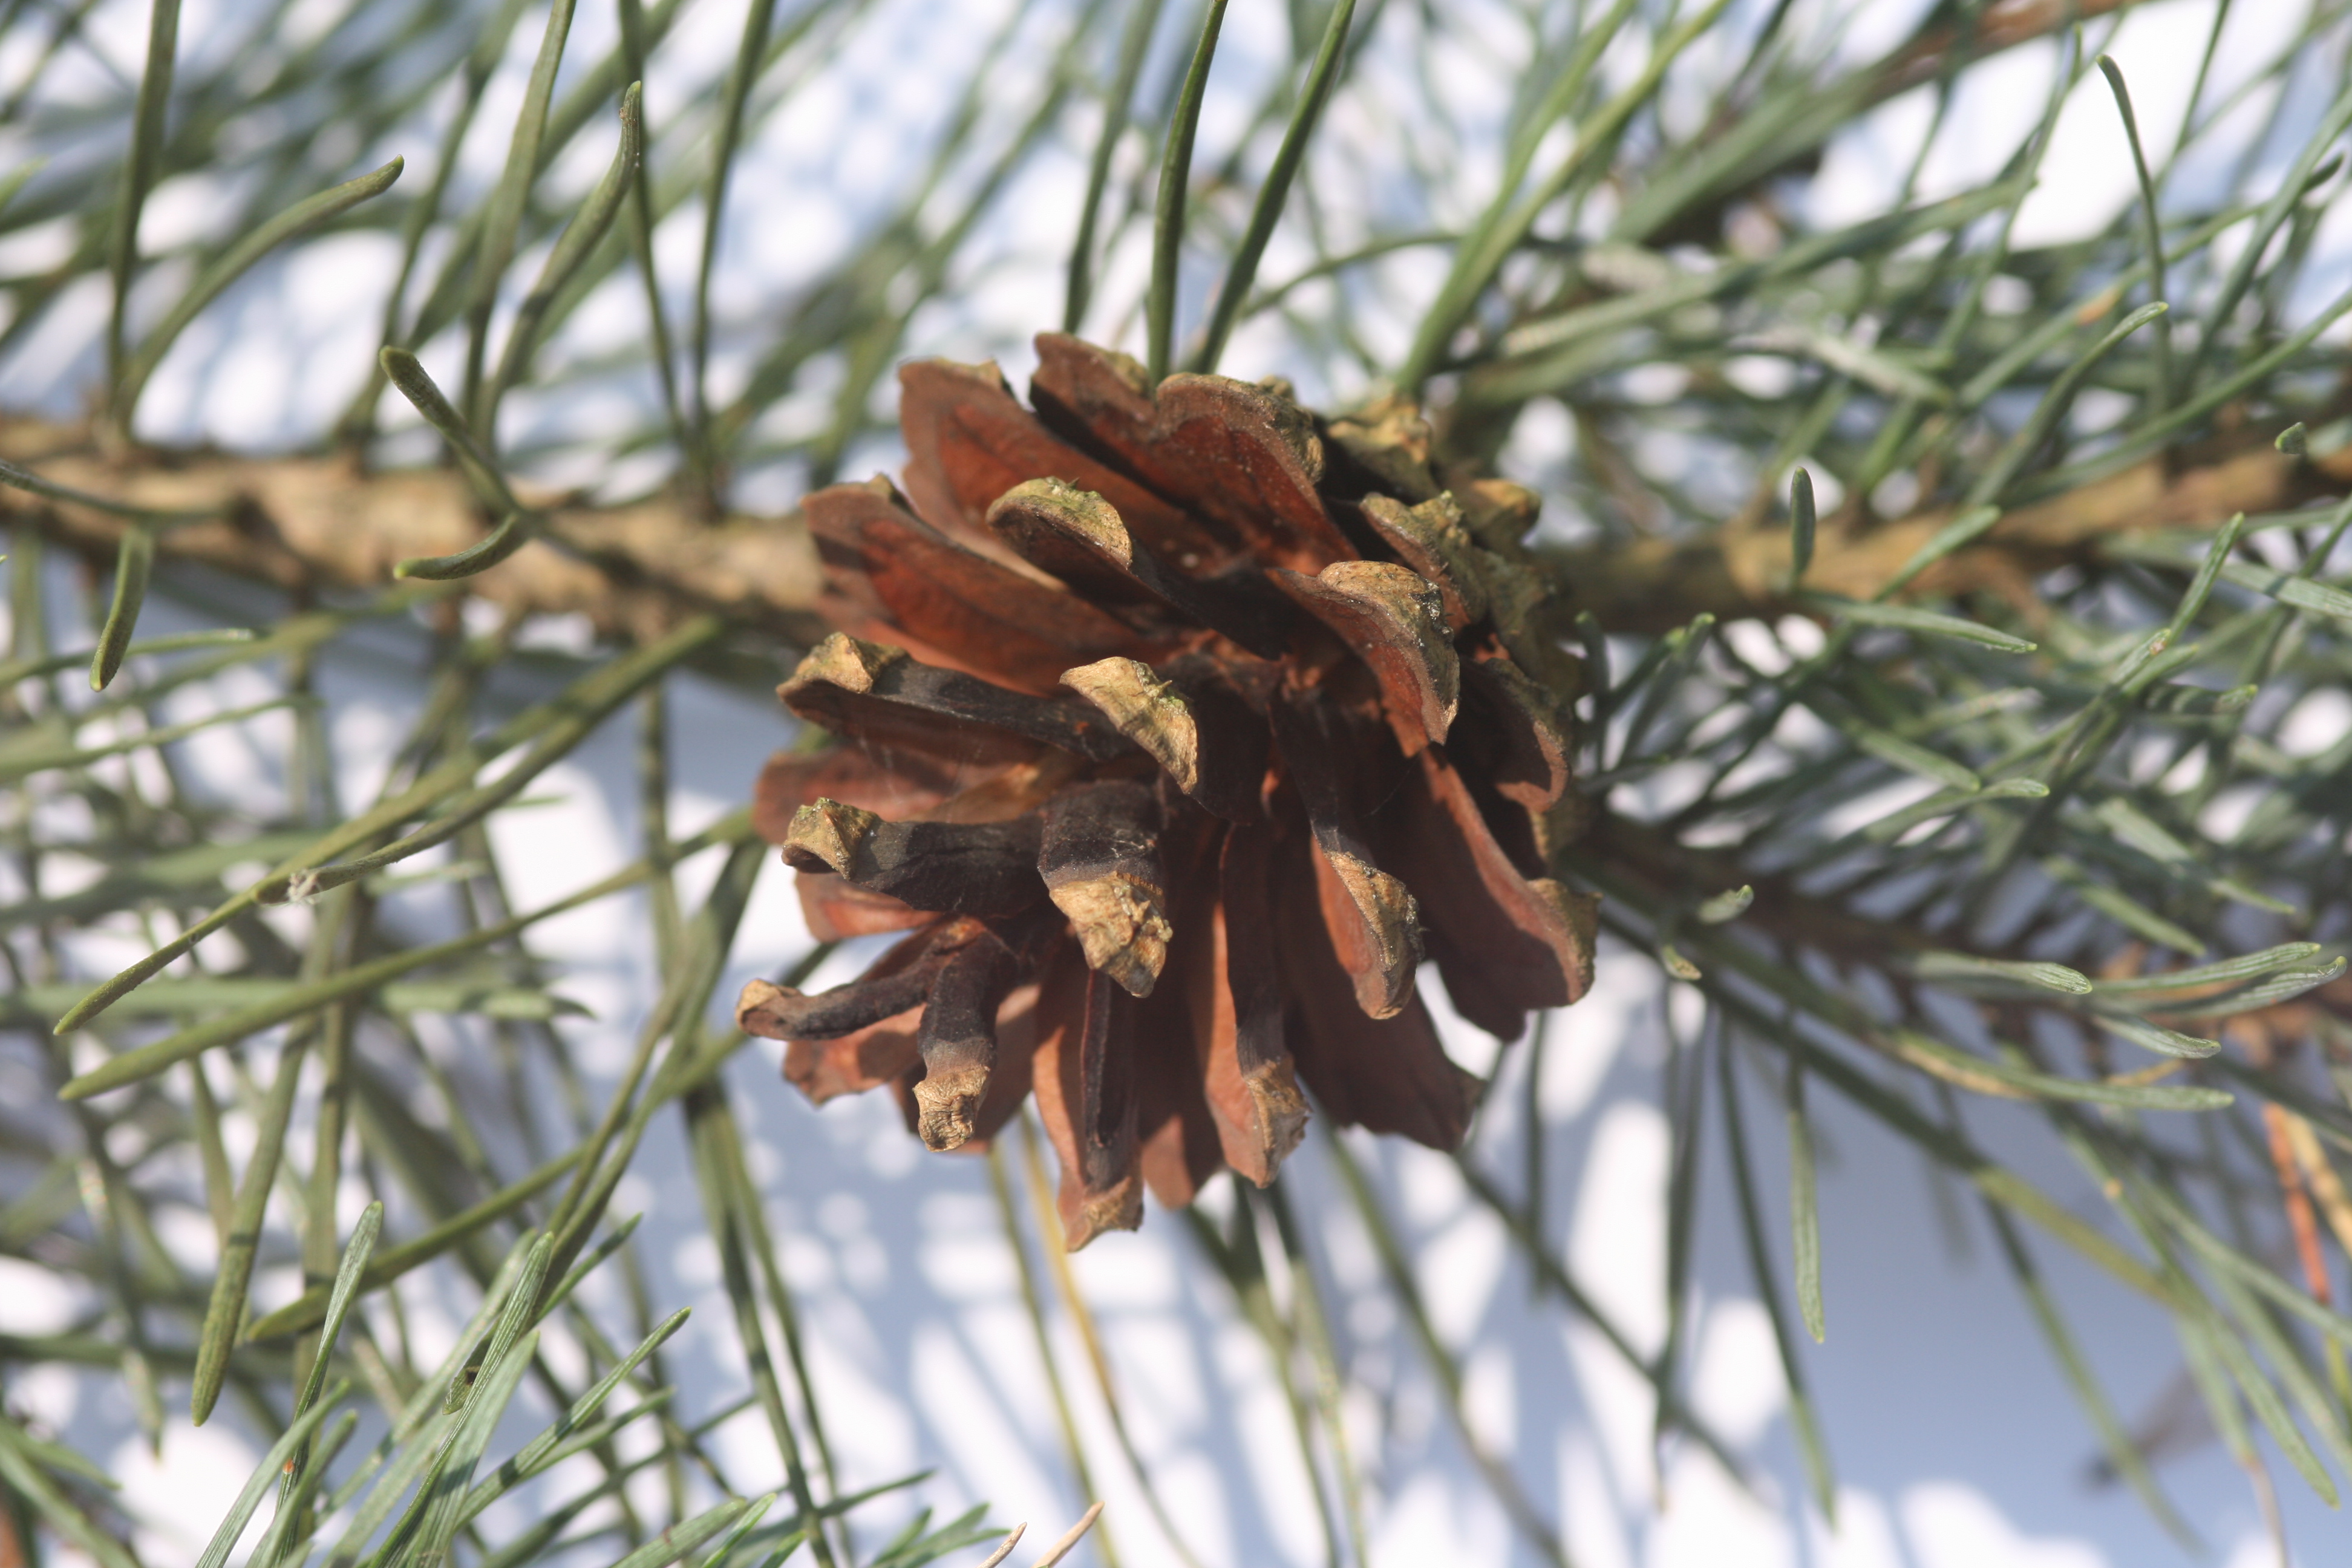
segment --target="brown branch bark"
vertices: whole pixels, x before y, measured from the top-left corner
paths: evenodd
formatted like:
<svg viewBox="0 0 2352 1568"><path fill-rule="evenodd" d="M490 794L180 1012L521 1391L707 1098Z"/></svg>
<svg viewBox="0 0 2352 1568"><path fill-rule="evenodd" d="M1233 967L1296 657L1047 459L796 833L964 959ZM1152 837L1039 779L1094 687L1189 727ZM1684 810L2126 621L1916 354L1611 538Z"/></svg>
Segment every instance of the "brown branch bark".
<svg viewBox="0 0 2352 1568"><path fill-rule="evenodd" d="M2307 461L2289 458L2252 435L2215 444L2169 469L2160 457L2007 515L1980 542L1948 558L1919 578L1911 592L1926 597L1987 591L2030 598L2032 575L2091 556L2104 541L2132 532L2216 527L2236 511L2252 514L2290 509L2352 487L2352 447ZM1801 607L1786 591L1791 544L1785 523L1741 518L1699 537L1612 542L1562 552L1554 558L1573 608L1591 611L1611 632L1658 634L1707 611L1720 619L1777 617ZM1824 521L1804 585L1810 590L1859 598L1872 597L1955 512L1937 508L1872 526Z"/></svg>
<svg viewBox="0 0 2352 1568"><path fill-rule="evenodd" d="M58 485L133 507L161 511L212 511L213 519L171 525L159 535L159 553L295 590L383 588L400 559L452 553L483 538L488 522L461 476L446 468L367 471L336 457L241 458L206 450L104 453L92 429L0 416L0 456ZM740 513L710 522L666 497L604 508L524 489L523 500L549 508L548 533L499 565L464 582L465 591L516 616L583 614L601 635L652 639L691 615L713 610L803 647L824 635L814 607L821 584L814 546L798 512L771 518ZM128 522L101 509L0 488L0 523L30 526L61 545L98 561L110 561Z"/></svg>
<svg viewBox="0 0 2352 1568"><path fill-rule="evenodd" d="M58 484L137 508L218 513L162 532L161 553L295 590L381 588L400 559L452 552L480 539L488 523L460 475L443 469L363 470L336 457L242 458L206 450L104 454L89 429L0 416L0 456ZM668 497L604 508L542 494L524 498L550 506L550 535L464 584L466 591L517 616L583 614L603 636L656 637L688 615L714 610L800 647L824 633L814 608L822 584L814 547L801 517L736 514L710 522ZM1926 596L1990 591L2029 600L2032 575L2091 555L2105 540L2134 531L2216 526L2232 513L2282 510L2352 487L2352 447L2313 460L2290 459L2252 436L2215 444L2168 468L2158 458L2010 514L1983 541L1922 576L1914 592ZM1612 633L1658 633L1709 611L1720 619L1775 617L1801 608L1785 591L1790 545L1785 525L1743 516L1694 539L1617 541L1554 556L1569 605L1593 612ZM1871 597L1952 514L1941 508L1867 527L1825 519L1806 588L1859 598ZM110 562L127 522L110 511L0 487L0 524L26 525L95 562Z"/></svg>
<svg viewBox="0 0 2352 1568"><path fill-rule="evenodd" d="M1872 89L1871 101L1875 103L1937 78L1948 66L1952 49L1966 49L1969 59L1979 58L2081 23L2136 5L2140 0L2011 0L1992 8L1965 28L1948 27L1923 37L1885 63Z"/></svg>

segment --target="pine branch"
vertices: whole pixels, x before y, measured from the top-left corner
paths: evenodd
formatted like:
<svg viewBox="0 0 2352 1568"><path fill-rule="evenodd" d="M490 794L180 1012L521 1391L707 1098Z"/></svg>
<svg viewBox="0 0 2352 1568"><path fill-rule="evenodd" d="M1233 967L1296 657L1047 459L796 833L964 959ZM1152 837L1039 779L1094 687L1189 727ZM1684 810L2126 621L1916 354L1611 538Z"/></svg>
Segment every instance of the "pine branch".
<svg viewBox="0 0 2352 1568"><path fill-rule="evenodd" d="M2248 431L2189 451L2144 460L2116 474L2005 512L1990 531L1923 572L1905 591L1906 596L1940 600L1989 593L2010 603L2030 622L2038 616L2033 581L2053 569L2105 560L2105 548L2138 536L2216 530L2231 516L2286 513L2342 492L2352 480L2352 446L2322 456L2289 457L2280 452L2267 432ZM1615 631L1658 635L1706 614L1723 621L1820 611L1790 589L1791 550L1788 528L1750 510L1715 528L1685 537L1619 540L1557 552L1551 558L1573 604ZM1807 592L1870 600L1960 510L1948 504L1876 522L1850 508L1841 521L1825 523L1802 584Z"/></svg>
<svg viewBox="0 0 2352 1568"><path fill-rule="evenodd" d="M2005 1257L2119 1474L2171 1518L2025 1246L2044 1238L2158 1305L2180 1325L2194 1385L2241 1463L2261 1475L2247 1411L2324 1496L2352 1462L2352 1321L2336 1310L2330 1249L2352 1241L2352 736L2320 734L2352 678L2341 349L2352 292L2316 304L2352 99L2284 91L2311 59L2341 59L2343 0L2275 58L2213 81L2217 18L2179 138L2141 139L2122 67L2095 57L2130 0L1998 0L1927 7L1907 36L1853 55L1839 6L1576 2L1490 37L1479 7L1293 5L1289 57L1237 63L1221 6L1020 0L898 108L906 51L857 4L757 3L717 55L694 0L596 7L409 0L195 48L155 0L145 60L96 90L79 26L19 7L0 22L26 154L49 158L0 179L0 354L24 380L0 418L13 641L0 698L1 1009L26 1067L68 1102L6 1107L0 1244L93 1303L71 1332L0 1338L0 1363L109 1369L152 1442L192 1372L273 1454L237 1496L214 1556L279 1487L257 1565L557 1556L906 1567L982 1540L977 1513L859 1548L827 1439L825 1335L804 1336L722 1077L744 1037L704 1016L783 837L813 924L850 935L917 914L891 888L987 906L812 999L797 990L833 949L804 954L747 1022L878 1016L837 1039L794 1039L787 1069L814 1097L890 1082L932 1140L982 1136L1029 1093L1066 1169L1062 1226L1139 1212L1139 1171L1175 1202L1217 1169L1118 1116L1112 1020L1193 994L1197 954L1169 956L1213 929L1227 971L1233 1093L1216 1150L1258 1181L1297 1142L1302 1118L1354 1118L1454 1152L1547 1300L1584 1320L1730 1471L1741 1459L1691 1413L1693 1240L1719 1086L1756 1286L1778 1314L1767 1204L1733 1106L1748 1067L1786 1117L1795 1300L1813 1333L1843 1318L1824 1298L1810 1106L1832 1096L1982 1198ZM1503 1036L1588 982L1594 920L1707 1006L1696 1037L1670 1039L1672 1329L1642 1354L1549 1247L1564 1131L1540 1115L1538 1044L1519 1122L1404 1007L1425 932L1454 1002ZM1324 1323L1325 1238L1280 1191L1201 1222L1281 1390L1330 1555L1395 1474L1389 1424L1358 1419L1366 1367L1417 1357L1465 1394L1462 1346L1439 1342L1385 1151L1343 1153L1404 1321L1385 1338ZM295 408L291 456L139 443L142 430L236 427L225 404L279 285L354 239L400 257L341 418ZM1113 358L1039 433L996 382L933 366L908 390L919 520L868 489L763 516L743 496L793 495L887 441L894 363L1009 351L1000 301L1058 294L1076 334L1244 379L1177 386L1188 437ZM688 663L767 669L850 626L788 687L792 712L890 742L784 757L755 806L671 837L673 725L662 682ZM669 1388L662 1342L678 1328L634 1221L607 1213L676 1100L686 1114L750 1399ZM636 722L641 844L555 902L509 898L503 815L530 805L604 725ZM648 883L659 1000L640 1018L634 1067L592 1072L537 921ZM0 1555L65 1542L136 1568L120 1517L68 1449L0 1419ZM2130 126L2133 205L2064 244L2024 241L2063 109L2087 100ZM1977 62L2041 38L2059 67L2005 166L1976 188L1924 199ZM746 163L815 87L861 106L839 237ZM1858 221L1807 217L1826 149L1906 91L1928 131ZM388 766L354 765L329 695L350 667L420 684ZM1134 775L1156 763L1242 852L1216 900ZM1556 1552L1543 1481L1467 1424L1452 1456ZM1066 1075L1007 1051L1005 1094L966 1105L949 1090L1053 1006L1083 1046ZM388 384L434 425L454 467L386 467L375 419ZM284 792L205 789L199 745L231 734L275 766ZM839 795L887 776L897 801L830 802L805 834L776 788L815 778ZM1129 659L1193 616L1250 657ZM308 1275L291 1304L247 1325L247 1280L298 1255ZM610 505L519 478L540 462L646 488ZM405 1301L468 1320L447 1357L414 1353ZM1086 962L1002 993L1029 942L1076 941ZM142 605L276 625L142 636ZM579 616L602 644L529 652L535 617ZM2092 1185L2074 1192L2016 1152L2035 1128ZM168 1231L175 1206L209 1219L220 1279ZM347 1373L391 1429L363 1455L351 1441ZM502 1458L486 1447L509 1412L539 1406L540 1436ZM1464 115L1460 62L1490 61L1495 112ZM1024 757L963 794L966 741ZM1797 1406L1811 1481L1836 1495L1810 1406ZM186 238L167 221L193 189L221 210ZM716 889L676 875L692 855L726 851ZM1036 255L1074 256L1065 289L1034 288ZM583 1303L582 1281L616 1264L625 1288ZM344 1253L354 1197L386 1205Z"/></svg>
<svg viewBox="0 0 2352 1568"><path fill-rule="evenodd" d="M488 521L466 479L450 468L367 471L341 458L234 458L205 450L173 452L144 448L111 456L89 429L0 416L0 458L61 489L104 500L102 507L16 487L0 489L0 521L26 523L95 562L110 561L139 516L173 518L157 536L158 553L293 591L383 589L401 560L457 553L488 532ZM666 495L630 504L597 507L521 486L523 500L547 510L544 538L493 569L462 581L462 590L512 616L582 614L601 635L655 641L694 615L710 611L800 647L824 634L813 611L819 587L814 547L797 513L774 518L736 513L709 521L697 507Z"/></svg>
<svg viewBox="0 0 2352 1568"><path fill-rule="evenodd" d="M211 514L211 520L178 522L159 535L158 552L290 590L383 588L399 560L455 552L480 540L489 521L462 478L450 468L366 471L344 458L226 457L210 451L144 448L110 457L88 430L0 415L0 458L53 484L110 502L107 508L0 488L0 521L22 520L95 563L111 560L135 513ZM531 504L548 508L547 542L465 582L465 592L515 616L583 614L600 635L656 639L690 615L710 610L805 648L824 635L814 552L800 516L732 513L714 521L669 494L608 507L526 489ZM1906 596L1944 600L1990 591L2032 616L2031 581L2060 566L2103 559L2103 546L2135 536L2214 530L2233 514L2285 513L2337 492L2352 479L2352 447L2291 458L2253 431L2133 467L2006 513L1989 533L1919 574ZM1820 611L1789 589L1789 531L1752 509L1694 536L1628 540L1547 552L1573 607L1625 634L1659 634L1707 614L1720 622ZM1947 505L1875 522L1850 510L1823 528L1803 584L1807 592L1870 600L1958 511Z"/></svg>

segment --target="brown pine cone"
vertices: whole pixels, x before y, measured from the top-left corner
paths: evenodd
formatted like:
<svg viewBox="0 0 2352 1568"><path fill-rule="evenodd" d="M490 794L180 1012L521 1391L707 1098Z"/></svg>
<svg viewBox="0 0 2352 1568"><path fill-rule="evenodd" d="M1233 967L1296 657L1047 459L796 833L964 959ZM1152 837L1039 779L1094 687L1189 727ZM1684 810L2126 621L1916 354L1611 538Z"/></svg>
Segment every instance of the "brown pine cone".
<svg viewBox="0 0 2352 1568"><path fill-rule="evenodd" d="M815 996L754 981L738 1005L743 1028L788 1042L785 1074L814 1100L892 1083L926 1143L942 1151L993 1136L1033 1090L1063 1165L1059 1205L1069 1245L1139 1222L1141 1185L1181 1206L1223 1164L1264 1185L1304 1132L1303 1083L1334 1119L1453 1149L1465 1134L1476 1082L1446 1058L1414 981L1426 952L1461 1015L1505 1039L1521 1033L1528 1011L1575 1002L1591 981L1593 901L1549 877L1546 851L1573 820L1569 710L1580 671L1543 625L1544 592L1517 542L1535 515L1529 493L1491 479L1440 490L1417 410L1400 404L1325 425L1273 385L1180 374L1157 388L1129 358L1049 333L1025 410L994 367L919 362L901 371L907 495L884 479L830 487L804 503L826 571L830 636L779 689L790 710L850 742L816 755L779 754L759 782L757 818L793 868L811 930L822 938L907 931L859 980Z"/></svg>

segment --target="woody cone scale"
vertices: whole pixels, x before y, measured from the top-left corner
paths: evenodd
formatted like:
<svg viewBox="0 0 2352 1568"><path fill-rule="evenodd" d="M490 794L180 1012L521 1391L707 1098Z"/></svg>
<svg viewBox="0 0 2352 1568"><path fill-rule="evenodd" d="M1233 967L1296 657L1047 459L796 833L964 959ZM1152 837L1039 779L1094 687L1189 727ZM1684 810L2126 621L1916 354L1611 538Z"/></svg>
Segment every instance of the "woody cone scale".
<svg viewBox="0 0 2352 1568"><path fill-rule="evenodd" d="M1593 902L1550 875L1548 857L1577 823L1568 708L1580 676L1519 541L1535 518L1533 496L1505 482L1433 473L1426 425L1401 402L1326 422L1296 405L1282 385L1180 374L1153 385L1130 358L1049 334L1025 408L994 366L919 362L901 370L905 490L884 479L826 488L804 502L824 564L829 636L779 689L785 706L842 743L772 760L758 784L756 819L794 868L810 930L821 939L904 932L859 980L814 995L755 980L738 1004L747 1031L786 1042L785 1074L814 1100L892 1085L923 1142L942 1151L989 1140L1033 1094L1061 1164L1059 1211L1069 1245L1139 1223L1142 1190L1181 1206L1223 1165L1264 1185L1302 1136L1312 1100L1329 1118L1450 1150L1465 1135L1477 1082L1446 1058L1415 979L1432 959L1457 1014L1507 1040L1533 1010L1574 1003L1591 983Z"/></svg>

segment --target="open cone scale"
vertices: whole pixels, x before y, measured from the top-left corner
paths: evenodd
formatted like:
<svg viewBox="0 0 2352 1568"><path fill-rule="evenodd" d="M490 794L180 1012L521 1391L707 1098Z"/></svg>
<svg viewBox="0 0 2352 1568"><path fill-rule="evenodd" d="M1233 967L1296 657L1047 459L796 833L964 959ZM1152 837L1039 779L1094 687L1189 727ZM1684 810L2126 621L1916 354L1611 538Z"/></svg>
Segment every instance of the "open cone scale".
<svg viewBox="0 0 2352 1568"><path fill-rule="evenodd" d="M1033 1093L1062 1165L1059 1211L1070 1245L1139 1222L1143 1188L1178 1207L1224 1165L1264 1184L1299 1141L1312 1097L1334 1120L1452 1149L1467 1131L1476 1082L1446 1058L1416 981L1433 959L1458 1013L1504 1039L1517 1037L1530 1010L1572 1004L1591 984L1593 901L1550 875L1549 853L1580 820L1568 770L1577 668L1520 545L1535 504L1517 486L1432 473L1419 413L1399 403L1328 422L1297 406L1281 385L1184 374L1153 385L1131 359L1049 334L1025 408L994 367L919 362L902 371L905 490L884 479L823 489L804 503L826 576L820 607L835 629L779 689L785 705L845 743L772 760L758 785L756 819L794 868L811 930L823 938L905 932L857 981L816 995L755 980L738 1004L746 1030L787 1042L786 1075L814 1099L891 1085L927 1144L949 1150L990 1139Z"/></svg>

